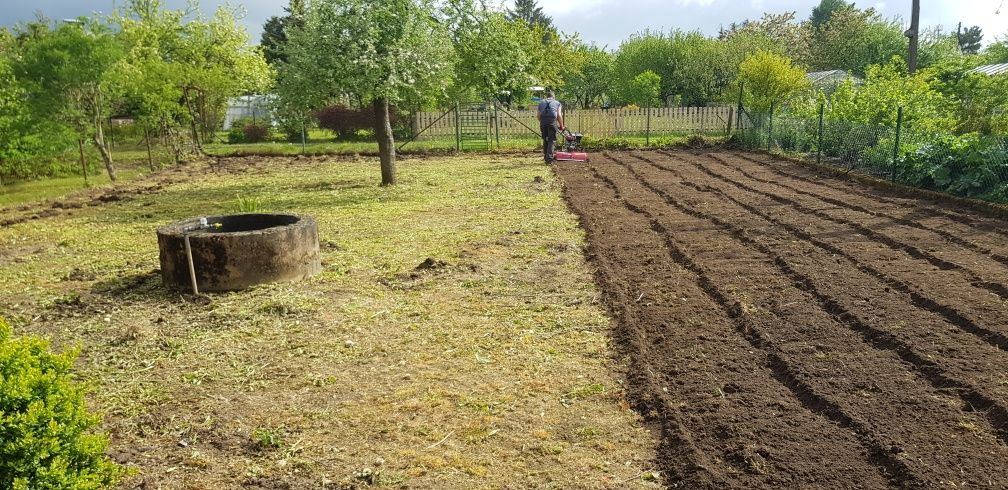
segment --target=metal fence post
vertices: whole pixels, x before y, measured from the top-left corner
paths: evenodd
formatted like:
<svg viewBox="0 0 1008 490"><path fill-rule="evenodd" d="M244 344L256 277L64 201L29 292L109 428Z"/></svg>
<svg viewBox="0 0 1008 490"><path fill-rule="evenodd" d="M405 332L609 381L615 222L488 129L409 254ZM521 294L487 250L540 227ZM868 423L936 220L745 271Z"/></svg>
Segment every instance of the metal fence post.
<svg viewBox="0 0 1008 490"><path fill-rule="evenodd" d="M820 103L819 112L818 124L817 147L817 159L816 157L817 164L820 164L821 162L823 139L824 123L824 103Z"/></svg>
<svg viewBox="0 0 1008 490"><path fill-rule="evenodd" d="M302 154L306 153L306 123L303 119L302 124Z"/></svg>
<svg viewBox="0 0 1008 490"><path fill-rule="evenodd" d="M901 134L903 119L904 116L902 107L898 107L897 119L893 152L893 159L891 172L892 172L891 178L894 183L897 179L897 162L899 158L899 154Z"/></svg>
<svg viewBox="0 0 1008 490"><path fill-rule="evenodd" d="M773 121L774 107L774 103L771 103L769 115L768 131L767 132L768 136L767 151L770 152L772 147L772 141Z"/></svg>
<svg viewBox="0 0 1008 490"><path fill-rule="evenodd" d="M455 130L456 142L456 151L461 151L461 131L460 110L460 103L456 101L455 108L455 124L456 132Z"/></svg>
<svg viewBox="0 0 1008 490"><path fill-rule="evenodd" d="M496 102L494 105L494 124L495 138L496 144L498 151L500 148L500 138L499 109Z"/></svg>

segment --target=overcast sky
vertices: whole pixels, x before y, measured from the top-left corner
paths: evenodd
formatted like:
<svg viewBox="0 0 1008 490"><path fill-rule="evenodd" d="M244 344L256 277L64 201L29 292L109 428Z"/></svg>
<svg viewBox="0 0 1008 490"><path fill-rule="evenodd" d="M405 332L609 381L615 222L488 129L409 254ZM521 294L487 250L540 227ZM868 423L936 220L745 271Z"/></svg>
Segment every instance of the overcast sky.
<svg viewBox="0 0 1008 490"><path fill-rule="evenodd" d="M539 0L546 12L553 17L556 25L565 32L579 32L583 39L614 48L630 34L646 29L659 30L678 28L689 30L698 29L708 34L715 34L720 26L750 18L757 18L765 11L774 12L797 11L800 18L806 18L819 0ZM965 25L979 25L984 29L985 43L1008 34L1008 4L1002 6L1003 0L923 0L922 26L941 24L952 30L960 21ZM37 11L54 20L99 12L108 13L116 3L112 0L0 0L0 26L34 19ZM280 13L288 0L230 0L231 5L244 5L247 11L245 22L254 42L258 42L263 22L269 17ZM857 1L859 7L873 6L889 17L909 18L911 0ZM209 11L226 1L222 0L201 0L201 6ZM166 0L170 7L186 5L186 0Z"/></svg>

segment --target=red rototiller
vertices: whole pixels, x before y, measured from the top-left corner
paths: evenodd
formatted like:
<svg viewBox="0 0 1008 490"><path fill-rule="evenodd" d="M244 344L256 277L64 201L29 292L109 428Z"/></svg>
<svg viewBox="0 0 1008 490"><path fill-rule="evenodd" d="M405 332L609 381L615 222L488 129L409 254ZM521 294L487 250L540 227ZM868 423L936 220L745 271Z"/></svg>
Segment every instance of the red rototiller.
<svg viewBox="0 0 1008 490"><path fill-rule="evenodd" d="M567 161L588 162L588 153L579 150L582 140L582 133L573 133L568 129L563 132L564 142L560 149L554 153L554 159L558 161Z"/></svg>

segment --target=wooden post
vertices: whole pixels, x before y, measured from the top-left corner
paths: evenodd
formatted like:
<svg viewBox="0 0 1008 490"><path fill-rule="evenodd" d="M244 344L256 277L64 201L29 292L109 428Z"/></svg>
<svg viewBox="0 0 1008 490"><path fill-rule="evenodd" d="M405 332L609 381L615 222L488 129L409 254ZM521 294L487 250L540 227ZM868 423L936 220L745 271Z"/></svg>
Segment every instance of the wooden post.
<svg viewBox="0 0 1008 490"><path fill-rule="evenodd" d="M909 74L913 75L916 72L918 63L919 35L920 0L913 0L912 5L911 24L909 30L905 33L909 40L908 67Z"/></svg>
<svg viewBox="0 0 1008 490"><path fill-rule="evenodd" d="M824 103L820 103L818 125L817 160L817 164L821 163L822 147L823 141L824 119Z"/></svg>
<svg viewBox="0 0 1008 490"><path fill-rule="evenodd" d="M650 146L650 142L651 120L651 108L649 103L646 112L646 146Z"/></svg>
<svg viewBox="0 0 1008 490"><path fill-rule="evenodd" d="M900 141L903 118L903 107L898 107L897 120L895 134L895 140L893 152L893 159L891 171L891 179L896 182L897 178L897 163L899 156Z"/></svg>
<svg viewBox="0 0 1008 490"><path fill-rule="evenodd" d="M145 124L144 128L145 132L145 138L148 160L149 166L152 171L156 170L153 162L151 145L149 128Z"/></svg>
<svg viewBox="0 0 1008 490"><path fill-rule="evenodd" d="M88 186L88 178L87 165L85 157L83 139L78 137L80 159L80 163L82 168L85 186Z"/></svg>
<svg viewBox="0 0 1008 490"><path fill-rule="evenodd" d="M743 96L744 82L740 82L739 95L738 97L736 121L736 130L741 130L741 123L743 107Z"/></svg>

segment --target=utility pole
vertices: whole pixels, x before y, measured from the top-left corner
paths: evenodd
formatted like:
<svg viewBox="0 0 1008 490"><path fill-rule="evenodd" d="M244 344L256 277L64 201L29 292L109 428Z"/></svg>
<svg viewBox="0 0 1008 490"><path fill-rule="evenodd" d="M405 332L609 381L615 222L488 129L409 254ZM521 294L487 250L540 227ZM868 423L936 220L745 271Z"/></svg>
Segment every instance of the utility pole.
<svg viewBox="0 0 1008 490"><path fill-rule="evenodd" d="M920 0L913 0L912 5L911 23L910 27L905 34L909 39L908 68L911 75L915 73L917 69L918 59L919 35Z"/></svg>

